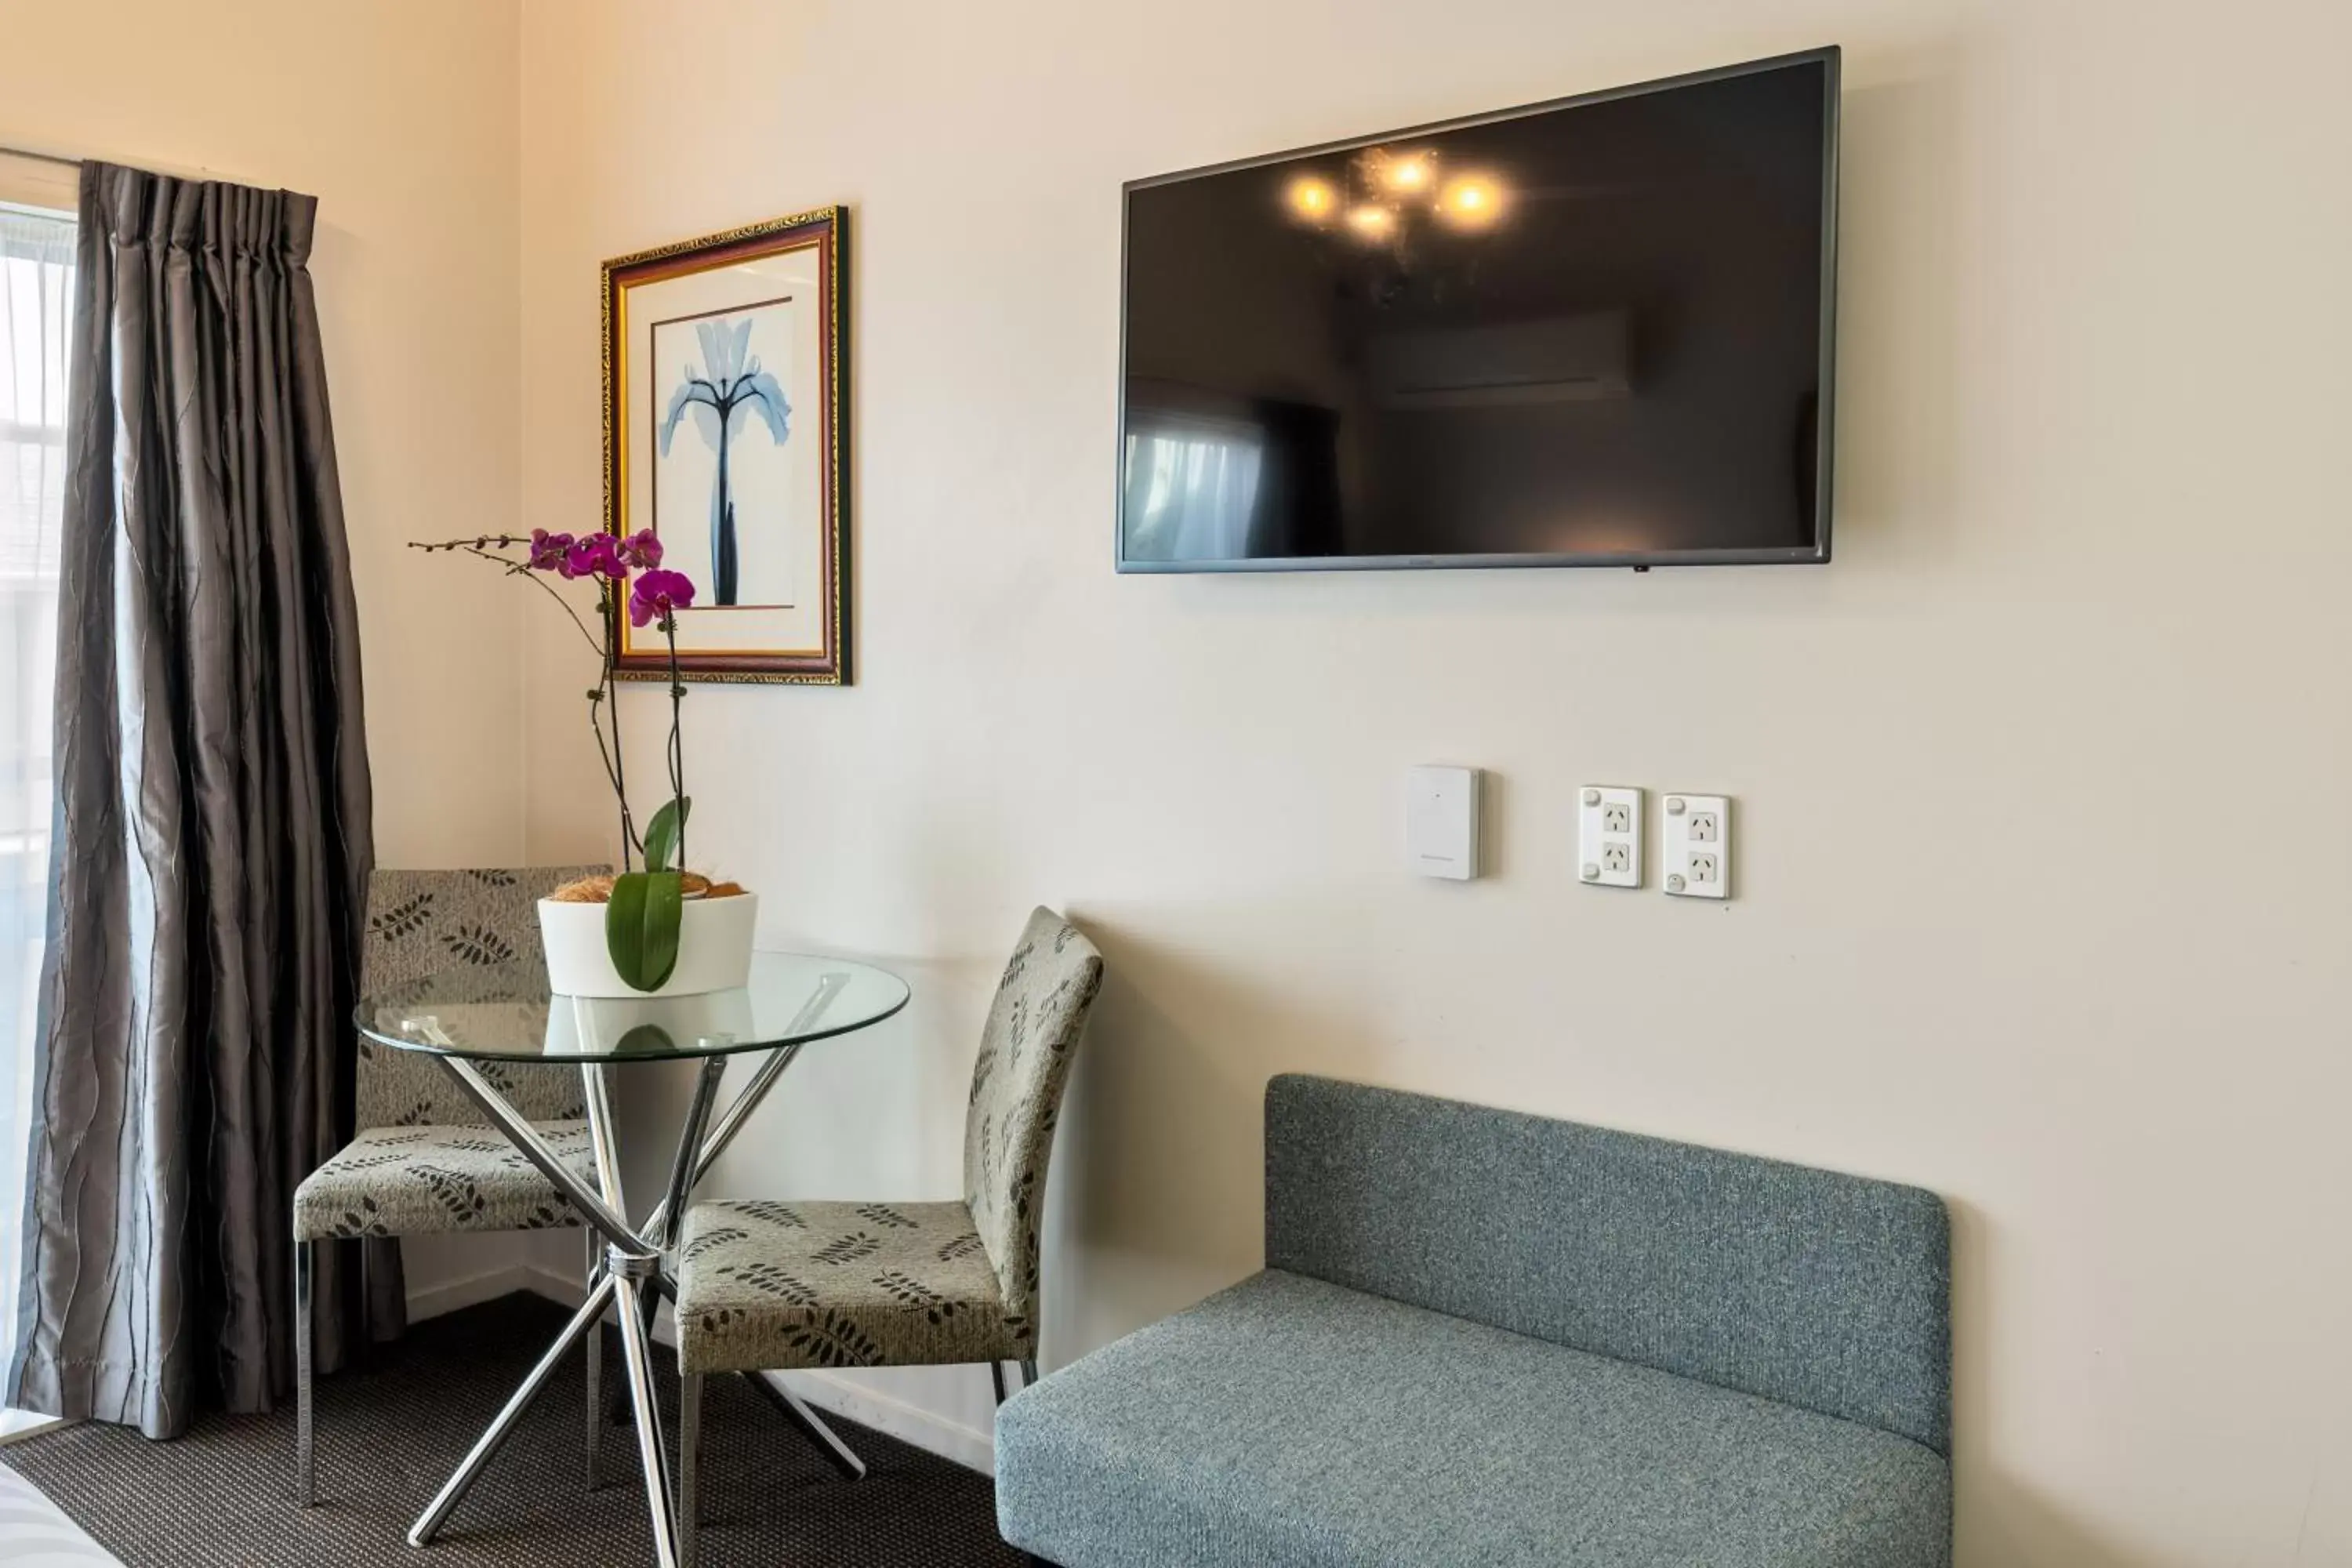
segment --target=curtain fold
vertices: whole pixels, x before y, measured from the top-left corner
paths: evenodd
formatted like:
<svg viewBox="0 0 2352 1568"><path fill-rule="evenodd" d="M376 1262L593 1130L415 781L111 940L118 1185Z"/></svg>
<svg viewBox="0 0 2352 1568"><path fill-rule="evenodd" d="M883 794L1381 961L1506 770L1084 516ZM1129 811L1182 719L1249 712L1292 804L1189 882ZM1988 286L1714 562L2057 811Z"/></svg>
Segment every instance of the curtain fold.
<svg viewBox="0 0 2352 1568"><path fill-rule="evenodd" d="M58 589L56 816L13 1400L23 1407L177 1435L207 1403L242 1413L266 1410L292 1385L290 1193L348 1132L353 1044L349 1025L372 836L355 613L310 258L317 203L307 197L90 163L83 169L69 395L68 471ZM321 1279L320 1361L336 1363L352 1323L346 1291Z"/></svg>

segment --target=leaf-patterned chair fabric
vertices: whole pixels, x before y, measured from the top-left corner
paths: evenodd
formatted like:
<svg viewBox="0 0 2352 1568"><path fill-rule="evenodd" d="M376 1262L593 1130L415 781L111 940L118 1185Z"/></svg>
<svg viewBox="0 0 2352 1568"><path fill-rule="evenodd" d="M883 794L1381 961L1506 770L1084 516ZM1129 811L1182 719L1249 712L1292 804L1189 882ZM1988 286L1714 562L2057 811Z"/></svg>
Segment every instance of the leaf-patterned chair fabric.
<svg viewBox="0 0 2352 1568"><path fill-rule="evenodd" d="M358 1136L299 1186L294 1204L295 1240L551 1227L579 1224L552 1184L493 1127L431 1057L376 1045L363 1037L359 1040L356 1087ZM362 976L362 992L378 992L457 965L536 962L542 955L535 902L556 887L608 868L592 866L426 871L377 869L371 878ZM482 1071L586 1175L591 1170L581 1073L574 1068L481 1064Z"/></svg>
<svg viewBox="0 0 2352 1568"><path fill-rule="evenodd" d="M677 1313L681 1373L869 1365L937 1365L1028 1360L1036 1343L1040 1211L1055 1125L1075 1052L1104 974L1097 948L1051 910L1033 913L1001 982L983 1032L967 1116L964 1197L957 1201L920 1204L714 1202L694 1205L681 1232Z"/></svg>

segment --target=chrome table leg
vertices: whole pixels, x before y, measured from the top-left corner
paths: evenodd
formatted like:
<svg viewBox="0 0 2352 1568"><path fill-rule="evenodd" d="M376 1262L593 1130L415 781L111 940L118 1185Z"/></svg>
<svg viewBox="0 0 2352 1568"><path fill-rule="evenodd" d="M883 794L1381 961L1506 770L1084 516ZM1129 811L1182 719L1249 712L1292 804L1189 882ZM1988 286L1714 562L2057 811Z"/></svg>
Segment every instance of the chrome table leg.
<svg viewBox="0 0 2352 1568"><path fill-rule="evenodd" d="M694 1185L708 1163L701 1157L705 1131L725 1068L725 1058L714 1056L704 1060L689 1106L663 1199L647 1223L647 1240L665 1249L675 1240Z"/></svg>
<svg viewBox="0 0 2352 1568"><path fill-rule="evenodd" d="M627 1226L624 1218L599 1191L587 1185L469 1060L444 1056L438 1059L488 1118L556 1186L593 1231L604 1237L608 1259L623 1259L647 1268L657 1267L660 1253ZM609 1262L604 1278L593 1286L582 1308L414 1525L407 1536L412 1545L426 1545L550 1380L555 1369L584 1334L595 1331L605 1307L618 1296L614 1267ZM592 1132L604 1159L600 1165L600 1179L610 1166L613 1180L600 1184L618 1197L617 1167L611 1167L609 1105L601 1127L595 1118L597 1100L592 1096Z"/></svg>
<svg viewBox="0 0 2352 1568"><path fill-rule="evenodd" d="M570 1167L471 1061L453 1055L437 1058L489 1121L550 1180L606 1247L602 1276L593 1275L589 1298L408 1533L411 1545L426 1545L583 1334L598 1333L606 1306L615 1309L660 1568L677 1568L679 1554L677 1504L662 1436L649 1338L656 1299L663 1294L676 1300L676 1284L663 1267L663 1255L682 1219L694 1189L799 1053L800 1045L778 1047L713 1124L710 1112L723 1072L723 1057L706 1058L663 1197L640 1228L628 1225L614 1140L614 1124L602 1062L583 1064L595 1180L593 1186ZM799 1398L755 1375L750 1380L848 1477L864 1475L864 1464ZM848 982L845 975L824 975L789 1029L797 1034L813 1026ZM590 1485L595 1484L599 1415L593 1394L599 1358L591 1352Z"/></svg>
<svg viewBox="0 0 2352 1568"><path fill-rule="evenodd" d="M593 1491L600 1483L601 1438L604 1417L603 1393L604 1331L601 1318L588 1329L585 1344L586 1374L585 1408L585 1466L588 1489ZM603 1248L593 1228L583 1231L587 1255L585 1289L593 1293L602 1277Z"/></svg>
<svg viewBox="0 0 2352 1568"><path fill-rule="evenodd" d="M581 1336L593 1329L615 1289L615 1280L609 1275L593 1291L583 1305L408 1532L409 1544L419 1547L428 1544L457 1504L576 1344Z"/></svg>
<svg viewBox="0 0 2352 1568"><path fill-rule="evenodd" d="M739 1374L754 1391L764 1396L787 1421L803 1434L845 1479L862 1479L867 1472L864 1461L797 1395L761 1373L749 1372Z"/></svg>
<svg viewBox="0 0 2352 1568"><path fill-rule="evenodd" d="M660 1568L677 1568L677 1542L668 1465L660 1430L656 1391L650 1347L639 1310L639 1293L645 1282L642 1275L615 1279L623 1347L646 1493L648 1511Z"/></svg>

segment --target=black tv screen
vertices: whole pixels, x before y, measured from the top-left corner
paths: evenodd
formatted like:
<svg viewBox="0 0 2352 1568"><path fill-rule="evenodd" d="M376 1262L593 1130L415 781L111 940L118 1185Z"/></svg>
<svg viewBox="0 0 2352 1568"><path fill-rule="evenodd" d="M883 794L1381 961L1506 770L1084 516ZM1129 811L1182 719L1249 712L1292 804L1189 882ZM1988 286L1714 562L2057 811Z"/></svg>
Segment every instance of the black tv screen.
<svg viewBox="0 0 2352 1568"><path fill-rule="evenodd" d="M1125 190L1122 451L1118 557L1121 571L1819 562L1829 558L1838 50L1828 48L1553 103L1130 184Z"/></svg>

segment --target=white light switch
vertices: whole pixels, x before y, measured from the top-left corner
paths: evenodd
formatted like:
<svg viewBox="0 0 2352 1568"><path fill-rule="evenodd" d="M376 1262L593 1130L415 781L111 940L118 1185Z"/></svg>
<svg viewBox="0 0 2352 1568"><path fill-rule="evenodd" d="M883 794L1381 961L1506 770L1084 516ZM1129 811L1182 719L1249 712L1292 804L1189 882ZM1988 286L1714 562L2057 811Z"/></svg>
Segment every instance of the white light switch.
<svg viewBox="0 0 2352 1568"><path fill-rule="evenodd" d="M1727 900L1732 846L1731 802L1727 796L1670 795L1665 797L1662 846L1664 890L1670 895Z"/></svg>
<svg viewBox="0 0 2352 1568"><path fill-rule="evenodd" d="M1424 875L1453 879L1469 879L1478 875L1478 818L1479 769L1426 764L1413 768L1409 774L1407 816L1408 854L1412 868Z"/></svg>
<svg viewBox="0 0 2352 1568"><path fill-rule="evenodd" d="M1642 886L1643 793L1639 788L1585 785L1579 793L1579 879L1589 885L1631 888Z"/></svg>

